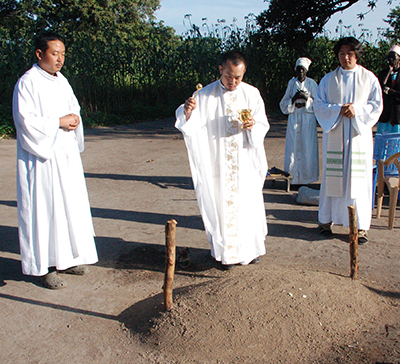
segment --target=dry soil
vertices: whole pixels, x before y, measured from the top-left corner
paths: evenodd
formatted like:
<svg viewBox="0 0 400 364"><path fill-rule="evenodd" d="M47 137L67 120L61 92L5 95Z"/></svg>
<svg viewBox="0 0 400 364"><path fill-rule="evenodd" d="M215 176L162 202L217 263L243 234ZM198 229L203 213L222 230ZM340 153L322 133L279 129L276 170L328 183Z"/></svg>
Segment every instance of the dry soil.
<svg viewBox="0 0 400 364"><path fill-rule="evenodd" d="M387 228L387 200L380 220L373 216L369 243L359 248L359 279L349 279L350 266L348 229L335 225L333 238L321 238L317 232L317 206L298 205L294 199L296 191L286 192L284 182L266 182L263 191L269 231L266 241L266 254L258 265L242 266L223 272L211 257L192 185L185 144L180 134L173 126L174 119L86 130L86 149L82 155L96 233L99 261L86 276L64 276L68 286L56 292L43 288L36 278L22 275L18 243L15 176L16 140L0 140L0 181L0 363L321 363L400 363L400 284L400 266L399 217L392 231ZM177 220L177 246L189 253L190 263L188 267L177 264L174 286L174 309L164 313L162 289L164 273L165 223L172 218ZM283 168L286 121L281 115L270 113L271 129L264 142L270 167Z"/></svg>

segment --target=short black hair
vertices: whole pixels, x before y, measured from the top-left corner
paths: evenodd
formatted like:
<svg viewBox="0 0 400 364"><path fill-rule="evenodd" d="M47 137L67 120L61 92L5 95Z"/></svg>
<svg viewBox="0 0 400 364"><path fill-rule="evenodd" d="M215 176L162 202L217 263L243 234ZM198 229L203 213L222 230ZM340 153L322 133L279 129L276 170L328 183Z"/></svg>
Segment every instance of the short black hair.
<svg viewBox="0 0 400 364"><path fill-rule="evenodd" d="M245 57L243 53L239 51L235 50L231 50L233 51L227 51L225 54L224 53L220 64L223 68L227 62L230 61L236 66L237 66L241 63L242 63L246 66L245 67L247 66L247 62Z"/></svg>
<svg viewBox="0 0 400 364"><path fill-rule="evenodd" d="M361 60L363 53L363 48L361 42L359 42L356 38L352 37L343 37L338 40L334 47L334 52L338 60L338 56L340 48L344 45L346 45L350 46L351 50L356 52L357 64Z"/></svg>
<svg viewBox="0 0 400 364"><path fill-rule="evenodd" d="M58 40L64 43L64 41L62 37L57 33L52 31L44 31L39 34L35 39L35 51L39 49L43 52L46 52L49 46L48 47L48 42L56 40Z"/></svg>

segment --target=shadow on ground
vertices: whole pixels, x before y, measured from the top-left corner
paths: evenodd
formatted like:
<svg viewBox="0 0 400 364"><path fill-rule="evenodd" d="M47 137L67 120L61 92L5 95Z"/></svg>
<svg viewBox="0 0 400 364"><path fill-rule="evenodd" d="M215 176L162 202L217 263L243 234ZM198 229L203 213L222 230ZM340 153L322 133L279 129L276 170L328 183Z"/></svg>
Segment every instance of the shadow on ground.
<svg viewBox="0 0 400 364"><path fill-rule="evenodd" d="M85 177L88 178L106 179L117 180L132 181L147 182L161 188L166 189L171 187L184 189L187 190L194 190L192 179L191 177L175 176L140 176L136 175L114 174L107 174L89 173L85 173Z"/></svg>
<svg viewBox="0 0 400 364"><path fill-rule="evenodd" d="M111 209L99 208L91 208L92 216L96 218L112 219L135 222L152 224L161 225L165 225L170 219L174 219L178 221L179 227L201 230L204 230L204 226L200 215L186 216L188 215L176 215L178 214L169 215L160 213L156 213L133 211Z"/></svg>
<svg viewBox="0 0 400 364"><path fill-rule="evenodd" d="M165 272L165 245L150 244L137 242L127 242L120 238L96 237L96 243L99 259L97 266L130 270L143 270L157 272ZM176 246L176 274L189 275L193 274L199 277L198 273L203 273L214 268L220 268L220 264L215 261L211 256L209 249L191 248Z"/></svg>
<svg viewBox="0 0 400 364"><path fill-rule="evenodd" d="M0 244L0 251L7 252L15 254L19 254L20 252L19 248L18 233L18 228L16 227L6 226L0 225L0 237L1 235Z"/></svg>
<svg viewBox="0 0 400 364"><path fill-rule="evenodd" d="M0 257L0 287L6 285L6 280L17 281L21 281L38 285L39 283L37 277L24 275L22 274L21 263L20 259L14 259L10 258Z"/></svg>

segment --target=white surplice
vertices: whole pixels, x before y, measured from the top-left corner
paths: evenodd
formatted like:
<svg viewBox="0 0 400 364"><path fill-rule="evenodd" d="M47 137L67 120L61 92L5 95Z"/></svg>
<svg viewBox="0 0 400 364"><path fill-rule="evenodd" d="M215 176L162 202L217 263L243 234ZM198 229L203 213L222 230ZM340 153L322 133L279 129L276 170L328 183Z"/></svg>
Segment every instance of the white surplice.
<svg viewBox="0 0 400 364"><path fill-rule="evenodd" d="M199 206L213 257L224 264L248 264L255 258L265 253L265 237L267 233L267 225L262 190L268 168L264 146L264 139L269 127L262 98L257 89L243 82L233 91L227 91L219 80L201 89L196 96L197 106L187 123L182 104L176 111L177 120L175 126L183 133L188 152L193 181ZM237 111L241 109L250 109L256 123L251 131L241 129Z"/></svg>
<svg viewBox="0 0 400 364"><path fill-rule="evenodd" d="M300 82L297 77L293 77L289 82L285 94L280 103L281 110L284 114L288 114L288 122L286 136L284 170L291 173L293 177L292 184L309 184L319 180L319 155L318 146L317 125L313 107L313 101L316 95L318 85L314 80L306 77L304 81ZM304 107L298 109L292 102L292 98L298 90L307 91L309 96Z"/></svg>
<svg viewBox="0 0 400 364"><path fill-rule="evenodd" d="M80 154L84 148L83 126L81 122L75 131L64 131L59 126L59 118L71 113L80 115L80 107L71 87L65 77L59 71L56 76L52 76L36 64L20 78L15 86L13 98L13 115L17 133L17 186L19 237L23 274L40 276L48 273L48 267L55 267L61 271L73 266L96 263L98 259L94 239L94 232L89 202Z"/></svg>
<svg viewBox="0 0 400 364"><path fill-rule="evenodd" d="M358 65L353 70L338 69L324 76L319 85L317 95L314 101L314 109L317 119L323 130L323 170L320 194L319 219L320 223L326 223L331 222L345 226L349 226L348 205L354 205L357 211L358 229L368 230L371 224L373 148L372 128L377 122L383 108L381 88L378 80L374 74ZM343 123L343 184L341 197L327 197L327 173L326 169L327 159L328 133L338 127L339 123ZM359 137L365 153L366 166L364 178L351 178L351 157L352 143L355 133ZM366 88L362 90L363 100L354 103L355 117L350 119L340 115L341 108L344 103L353 103L357 97L356 80L356 72L363 72L366 79L364 83ZM343 103L333 103L329 96L329 85L335 75L342 81L341 90ZM357 184L357 190L360 192L356 198L352 198L351 193L352 184Z"/></svg>

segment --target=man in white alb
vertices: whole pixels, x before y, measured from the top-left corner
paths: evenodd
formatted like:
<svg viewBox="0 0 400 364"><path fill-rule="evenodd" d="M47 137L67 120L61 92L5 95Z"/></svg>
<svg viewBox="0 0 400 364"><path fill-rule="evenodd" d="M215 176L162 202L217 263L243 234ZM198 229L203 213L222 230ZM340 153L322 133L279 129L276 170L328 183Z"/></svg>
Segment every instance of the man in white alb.
<svg viewBox="0 0 400 364"><path fill-rule="evenodd" d="M254 87L242 82L246 69L246 61L242 52L230 51L225 54L219 67L221 78L205 87L179 107L176 112L177 120L175 126L183 133L188 151L193 181L199 206L213 257L222 264L223 269L230 269L237 264L259 263L259 256L265 254L265 237L267 233L267 227L262 190L268 168L264 146L264 138L270 127L266 116L264 103L258 90ZM239 120L239 110L251 109L251 118L242 124Z"/></svg>
<svg viewBox="0 0 400 364"><path fill-rule="evenodd" d="M62 272L81 275L88 271L85 265L96 263L98 259L94 239L94 233L90 208L80 155L84 148L84 141L79 104L68 81L60 72L64 63L65 51L64 43L58 34L51 32L43 32L35 40L35 52L38 62L19 79L14 89L13 102L13 115L17 133L17 187L19 238L23 273L27 275L40 276L42 284L47 288L54 289L65 287L66 283L58 273Z"/></svg>
<svg viewBox="0 0 400 364"><path fill-rule="evenodd" d="M382 111L382 93L378 79L374 74L358 64L362 55L362 45L358 40L352 37L347 37L339 40L333 49L340 65L332 72L326 75L320 82L314 104L314 111L318 121L323 130L323 173L321 183L319 212L320 234L327 236L332 235L332 224L339 224L349 227L348 206L352 205L356 206L359 234L359 244L365 244L368 240L367 232L371 224L373 148L372 128L377 122Z"/></svg>

